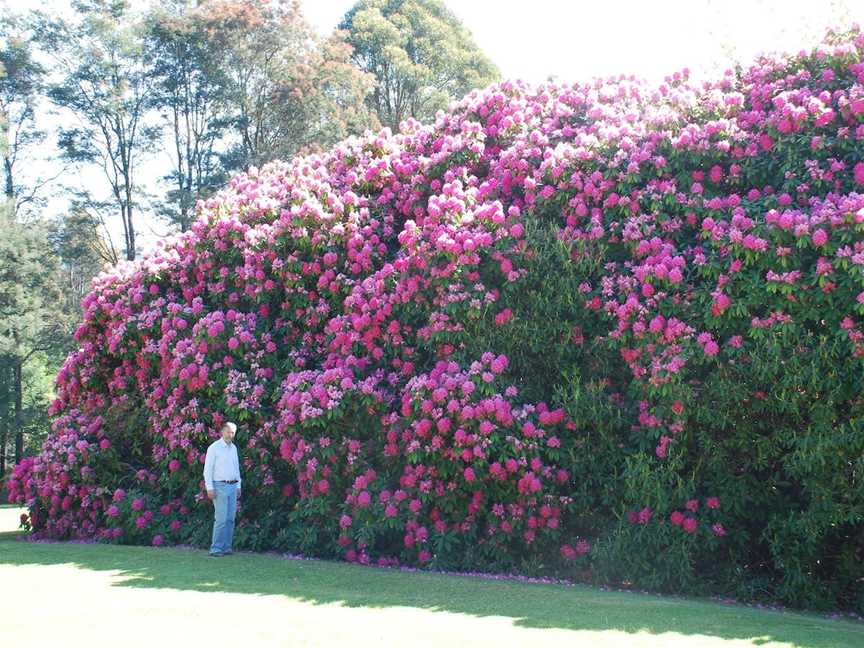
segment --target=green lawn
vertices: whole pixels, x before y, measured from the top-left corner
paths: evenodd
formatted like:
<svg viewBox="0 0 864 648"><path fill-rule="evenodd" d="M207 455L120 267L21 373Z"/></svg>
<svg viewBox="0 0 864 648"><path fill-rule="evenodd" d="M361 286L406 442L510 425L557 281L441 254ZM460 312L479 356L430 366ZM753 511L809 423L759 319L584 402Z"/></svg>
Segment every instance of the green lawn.
<svg viewBox="0 0 864 648"><path fill-rule="evenodd" d="M288 560L272 555L242 554L220 559L209 558L204 551L119 546L28 543L14 540L20 510L0 506L0 644L17 648L58 645L207 646L226 648L269 646L515 646L725 648L744 646L838 648L864 647L864 624L829 620L813 615L767 611L703 601L600 591L585 587L566 587L365 568L340 563Z"/></svg>

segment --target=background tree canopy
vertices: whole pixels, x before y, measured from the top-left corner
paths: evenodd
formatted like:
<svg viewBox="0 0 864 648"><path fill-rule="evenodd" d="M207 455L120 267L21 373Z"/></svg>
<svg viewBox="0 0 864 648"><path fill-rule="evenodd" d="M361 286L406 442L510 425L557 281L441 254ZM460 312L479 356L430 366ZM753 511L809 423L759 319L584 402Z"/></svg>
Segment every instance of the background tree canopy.
<svg viewBox="0 0 864 648"><path fill-rule="evenodd" d="M397 131L402 120L412 117L424 123L432 119L436 112L474 88L483 87L499 78L498 70L473 41L470 33L446 7L441 0L362 0L348 12L338 27L347 32L347 41L353 48L352 56L359 68L373 75L376 81L375 87L368 99L369 105L377 114L383 124Z"/></svg>

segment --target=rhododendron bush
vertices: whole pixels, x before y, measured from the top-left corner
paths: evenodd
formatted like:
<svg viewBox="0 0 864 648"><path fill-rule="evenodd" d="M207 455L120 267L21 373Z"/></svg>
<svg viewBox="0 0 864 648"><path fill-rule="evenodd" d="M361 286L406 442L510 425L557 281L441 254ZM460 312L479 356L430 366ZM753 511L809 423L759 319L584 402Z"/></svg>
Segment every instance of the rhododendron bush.
<svg viewBox="0 0 864 648"><path fill-rule="evenodd" d="M504 83L469 95L428 127L409 120L400 131L346 141L325 154L269 164L234 178L228 189L199 204L195 226L137 263L119 267L95 280L72 353L59 373L53 434L39 455L19 463L8 486L12 500L26 504L37 536L161 544L206 542L212 510L203 497L202 467L205 449L223 420L236 420L245 478L236 540L243 548L273 548L372 564L555 573L599 582L864 609L864 274L864 36L854 31L792 57L763 58L714 82L692 83L684 70L656 88L630 77L573 85Z"/></svg>

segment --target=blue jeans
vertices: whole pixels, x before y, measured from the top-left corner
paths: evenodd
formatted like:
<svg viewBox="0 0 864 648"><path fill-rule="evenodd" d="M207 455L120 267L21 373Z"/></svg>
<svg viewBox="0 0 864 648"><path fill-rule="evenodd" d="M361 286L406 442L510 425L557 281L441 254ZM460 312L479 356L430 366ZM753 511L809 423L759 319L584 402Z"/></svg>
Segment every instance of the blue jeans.
<svg viewBox="0 0 864 648"><path fill-rule="evenodd" d="M214 505L215 513L210 553L225 553L231 551L237 503L237 495L238 485L215 482L214 487Z"/></svg>

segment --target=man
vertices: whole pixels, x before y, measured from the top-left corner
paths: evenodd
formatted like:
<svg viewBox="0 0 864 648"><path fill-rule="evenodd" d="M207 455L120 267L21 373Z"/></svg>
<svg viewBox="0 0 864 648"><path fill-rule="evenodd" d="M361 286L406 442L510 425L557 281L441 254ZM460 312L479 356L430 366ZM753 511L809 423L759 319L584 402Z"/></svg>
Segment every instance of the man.
<svg viewBox="0 0 864 648"><path fill-rule="evenodd" d="M207 450L204 468L205 487L209 499L214 502L215 514L211 546L209 552L210 556L219 557L232 554L232 542L237 503L241 490L241 482L239 460L237 449L233 441L236 434L236 424L227 421L221 428L221 438L212 443Z"/></svg>

